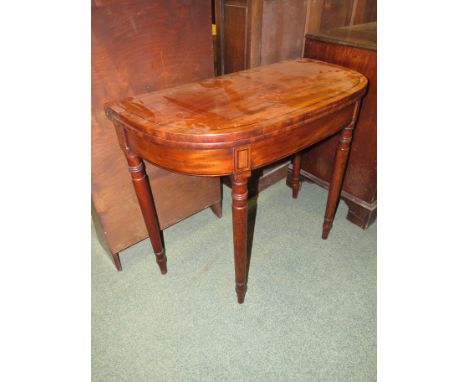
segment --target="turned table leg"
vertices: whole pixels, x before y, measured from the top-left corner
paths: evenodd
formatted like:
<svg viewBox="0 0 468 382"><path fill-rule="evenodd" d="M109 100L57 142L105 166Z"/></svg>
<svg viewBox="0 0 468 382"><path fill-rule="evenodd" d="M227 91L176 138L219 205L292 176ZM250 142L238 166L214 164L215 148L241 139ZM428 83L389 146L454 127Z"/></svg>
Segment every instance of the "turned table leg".
<svg viewBox="0 0 468 382"><path fill-rule="evenodd" d="M301 153L299 152L294 155L292 165L293 163L292 176L292 196L295 200L297 198L299 190L300 182L299 183L300 178L301 158Z"/></svg>
<svg viewBox="0 0 468 382"><path fill-rule="evenodd" d="M247 217L248 187L247 189L248 176L240 176L234 175L232 178L232 207L233 229L234 252L236 292L239 305L243 303L247 287L246 283L247 275Z"/></svg>
<svg viewBox="0 0 468 382"><path fill-rule="evenodd" d="M149 236L161 273L166 275L167 271L167 261L164 248L162 244L161 234L156 211L150 185L145 169L144 164L141 158L131 153L126 152L126 156L134 187Z"/></svg>
<svg viewBox="0 0 468 382"><path fill-rule="evenodd" d="M341 192L342 185L348 160L353 131L356 121L360 103L356 103L353 118L350 124L341 131L338 145L336 150L334 166L332 177L330 182L327 202L323 226L322 239L327 239L328 236L333 224L333 221L336 210Z"/></svg>

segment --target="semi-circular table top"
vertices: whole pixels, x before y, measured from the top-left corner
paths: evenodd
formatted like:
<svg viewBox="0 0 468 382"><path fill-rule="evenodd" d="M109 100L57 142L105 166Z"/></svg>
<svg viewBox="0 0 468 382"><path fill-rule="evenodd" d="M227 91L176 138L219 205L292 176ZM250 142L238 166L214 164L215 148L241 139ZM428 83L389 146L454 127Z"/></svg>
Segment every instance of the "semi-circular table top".
<svg viewBox="0 0 468 382"><path fill-rule="evenodd" d="M188 143L192 145L234 142L247 139L252 142L272 134L285 126L315 118L354 102L363 96L367 85L367 79L358 72L331 64L311 59L291 60L204 80L125 99L105 105L106 112L111 119L120 121L140 135L156 141Z"/></svg>

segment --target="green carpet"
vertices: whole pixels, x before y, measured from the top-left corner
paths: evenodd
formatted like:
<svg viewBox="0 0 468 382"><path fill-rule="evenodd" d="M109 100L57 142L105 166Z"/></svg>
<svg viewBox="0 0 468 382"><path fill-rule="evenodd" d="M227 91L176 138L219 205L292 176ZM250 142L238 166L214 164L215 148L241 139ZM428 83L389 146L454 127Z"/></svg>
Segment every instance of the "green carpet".
<svg viewBox="0 0 468 382"><path fill-rule="evenodd" d="M148 239L120 253L123 272L116 271L110 257L101 247L93 230L92 245L92 381L321 381L376 381L376 223L365 231L346 220L347 206L341 202L328 241L321 240L321 228L327 193L319 187L309 183L303 183L297 200L291 199L291 191L282 180L259 195L247 294L243 306L237 303L234 285L230 190L224 187L223 219L216 218L209 208L164 231L169 272L164 276L160 274Z"/></svg>

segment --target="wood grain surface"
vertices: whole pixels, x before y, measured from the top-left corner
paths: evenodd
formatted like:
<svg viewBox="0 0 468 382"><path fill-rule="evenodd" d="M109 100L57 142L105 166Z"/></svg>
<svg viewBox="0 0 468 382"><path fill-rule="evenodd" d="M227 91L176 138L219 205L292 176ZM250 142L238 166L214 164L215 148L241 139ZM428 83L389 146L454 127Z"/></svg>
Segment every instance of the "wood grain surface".
<svg viewBox="0 0 468 382"><path fill-rule="evenodd" d="M250 142L261 139L275 133L286 124L290 125L296 121L305 121L311 116L316 118L330 106L337 107L361 95L367 84L367 79L357 72L311 59L292 60L234 73L213 79L201 81L134 97L130 97L117 102L106 105L109 116L127 124L138 133L142 134L162 143L177 142L179 148L181 143L211 144L204 147L226 147L225 142L239 142L246 138Z"/></svg>
<svg viewBox="0 0 468 382"><path fill-rule="evenodd" d="M340 133L340 137L325 214L322 237L326 239L331 229L345 171L354 127L358 116L361 99L366 91L367 79L357 72L308 58L283 62L177 87L106 104L105 108L108 118L113 121L121 148L129 160L129 168L133 175L135 188L153 245L155 254L162 273L167 270L160 234L155 228L156 212L149 202L151 198L149 190L139 179L147 179L140 158L177 172L189 174L210 176L231 175L235 286L238 302L243 304L247 286L248 262L248 182L254 169L276 162L332 135ZM298 196L298 170L300 163L297 159L294 197ZM135 183L136 176L140 183Z"/></svg>
<svg viewBox="0 0 468 382"><path fill-rule="evenodd" d="M325 41L312 35L307 36L305 48L305 56L314 59L322 60L353 69L361 73L367 77L369 82L368 91L362 101L361 110L354 134L347 171L344 181L341 196L349 206L348 219L363 228L367 228L376 218L377 210L377 78L376 23L371 23L364 29L369 33L373 29L373 35L363 49L363 43L355 44L355 34L356 27L348 27L352 40L342 36L337 43L337 36L332 36L333 40ZM303 176L326 188L331 179L336 146L338 142L338 137L333 137L325 141L319 143L303 154L301 167Z"/></svg>
<svg viewBox="0 0 468 382"><path fill-rule="evenodd" d="M105 118L104 103L108 101L170 87L197 80L213 77L213 66L210 1L178 0L93 0L92 5L92 198L94 224L100 234L101 242L114 255L119 251L147 237L147 232L130 179L125 158L119 148L112 124ZM161 228L165 228L198 211L221 201L220 185L218 179L199 178L176 174L148 164L146 168L153 188L158 188L158 192L154 194Z"/></svg>

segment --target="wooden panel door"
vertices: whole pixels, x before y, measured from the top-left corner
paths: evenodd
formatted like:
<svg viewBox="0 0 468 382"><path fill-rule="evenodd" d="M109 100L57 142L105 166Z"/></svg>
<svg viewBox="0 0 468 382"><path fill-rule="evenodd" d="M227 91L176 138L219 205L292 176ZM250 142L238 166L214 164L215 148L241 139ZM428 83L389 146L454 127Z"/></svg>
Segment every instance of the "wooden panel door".
<svg viewBox="0 0 468 382"><path fill-rule="evenodd" d="M266 65L283 60L301 57L304 40L304 31L307 13L308 0L215 0L217 12L216 22L217 26L220 46L219 52L220 56L219 60L222 64L222 75L262 65Z"/></svg>

